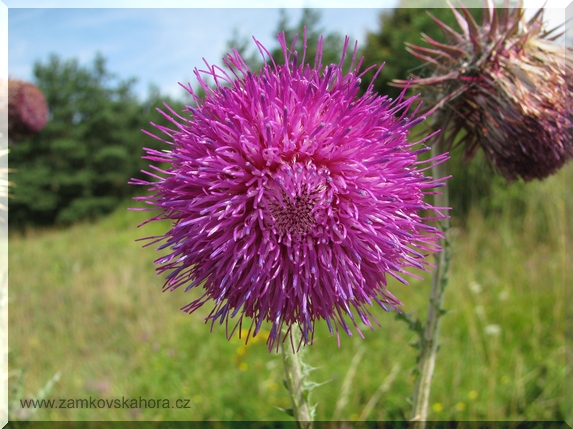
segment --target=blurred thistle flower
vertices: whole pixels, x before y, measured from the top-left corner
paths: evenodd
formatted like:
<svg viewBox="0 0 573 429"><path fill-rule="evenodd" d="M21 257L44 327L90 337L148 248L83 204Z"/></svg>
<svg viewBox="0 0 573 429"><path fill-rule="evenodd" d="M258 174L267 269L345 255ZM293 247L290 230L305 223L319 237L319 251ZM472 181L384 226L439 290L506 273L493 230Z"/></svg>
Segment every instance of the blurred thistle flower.
<svg viewBox="0 0 573 429"><path fill-rule="evenodd" d="M396 81L397 86L417 88L430 95L430 101L423 113L428 114L438 110L436 126L442 128L447 144L452 145L460 131L464 131L458 144L462 145L469 160L480 146L490 163L509 181L521 178L525 180L542 179L554 173L573 156L573 58L571 49L554 42L561 34L552 35L557 29L545 31L542 8L527 22L523 19L524 11L520 3L510 10L507 5L499 12L491 0L487 0L483 12L482 26L478 25L467 9L460 7L461 13L450 5L462 32L459 33L432 16L448 40L448 44L442 44L425 35L422 37L432 48L409 45L408 51L425 62L434 73L428 78L417 77L411 81Z"/></svg>
<svg viewBox="0 0 573 429"><path fill-rule="evenodd" d="M171 146L169 151L146 150L148 160L168 164L166 169L151 165L159 174L145 172L157 182L134 179L129 183L147 186L152 195L136 198L162 211L148 221L171 219L173 228L164 236L150 237L151 243L164 242L158 249L170 248L170 253L156 261L158 273L169 271L163 290L203 286L204 295L181 309L190 314L211 299L215 305L205 322L226 324L228 339L237 328L242 329L243 317L252 318L247 337L259 334L264 321L272 323L267 341L270 350L299 328L303 344L312 343L315 321L325 319L331 333L340 329L352 336L347 316L360 334L359 321L372 328L370 306L376 303L387 310L402 304L387 289L387 273L403 282L407 266L427 270L426 253L439 251L438 238L442 235L425 221L445 217L441 210L423 201L424 195L445 182L424 176L422 171L448 158L446 154L423 162L416 157L430 148L413 149L422 142L412 143L406 140L410 128L423 121L423 117L406 116L416 98L391 100L373 93L371 85L364 96L358 97L360 77L355 47L348 75L341 71L350 40L346 39L340 63L322 67L322 42L320 38L313 67L304 64L306 37L302 59L281 33L279 38L286 64L279 65L256 39L257 47L267 62L258 74L251 71L236 50L223 59L230 72L207 64L208 71L194 71L206 95L200 99L189 85L186 89L192 96L197 107L187 107L192 116L187 120L165 105L171 114L161 113L175 124L175 130L153 124L167 136L167 141L149 134ZM212 79L216 87L211 89L201 75ZM238 315L238 321L230 329L228 321ZM427 211L428 218L421 218L419 211Z"/></svg>
<svg viewBox="0 0 573 429"><path fill-rule="evenodd" d="M35 85L21 80L8 80L8 130L10 139L26 137L34 134L40 131L46 124L48 117L48 108L43 94Z"/></svg>
<svg viewBox="0 0 573 429"><path fill-rule="evenodd" d="M5 214L8 210L7 203L7 199L9 195L9 188L11 184L8 180L8 176L9 170L7 167L7 160L8 150L3 148L0 152L0 223L5 223Z"/></svg>

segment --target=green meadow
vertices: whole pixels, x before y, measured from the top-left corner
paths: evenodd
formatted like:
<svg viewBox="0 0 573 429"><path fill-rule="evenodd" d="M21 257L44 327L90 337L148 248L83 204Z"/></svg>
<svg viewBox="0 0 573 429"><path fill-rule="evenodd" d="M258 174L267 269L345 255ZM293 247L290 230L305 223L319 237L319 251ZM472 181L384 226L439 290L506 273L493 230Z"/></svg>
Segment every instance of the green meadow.
<svg viewBox="0 0 573 429"><path fill-rule="evenodd" d="M246 344L236 336L227 342L224 325L204 325L209 306L190 316L179 309L199 296L201 290L162 292L163 278L155 275L153 261L160 255L153 247L143 248L137 238L165 233L169 225L157 223L136 228L149 214L127 210L127 205L98 222L77 224L65 229L29 229L9 236L9 382L12 419L51 420L291 420L279 408L289 408L289 397L283 385L281 355L268 352L263 333ZM551 178L506 190L526 192L525 206L508 204L492 212L472 208L463 223L453 215L453 257L441 328L441 343L434 377L429 416L431 420L573 420L571 283L573 279L573 193L573 163ZM395 314L372 309L381 326L362 330L366 338L341 336L330 336L324 323L317 323L315 344L305 349L305 360L315 368L311 380L323 384L312 391L318 420L404 420L410 416L410 397L415 382L416 336ZM403 311L415 318L425 316L430 273L423 273L424 280L411 279L409 286L390 280L389 288L404 304ZM52 398L67 408L37 409L21 408L19 399ZM128 400L128 407L81 408L81 400Z"/></svg>

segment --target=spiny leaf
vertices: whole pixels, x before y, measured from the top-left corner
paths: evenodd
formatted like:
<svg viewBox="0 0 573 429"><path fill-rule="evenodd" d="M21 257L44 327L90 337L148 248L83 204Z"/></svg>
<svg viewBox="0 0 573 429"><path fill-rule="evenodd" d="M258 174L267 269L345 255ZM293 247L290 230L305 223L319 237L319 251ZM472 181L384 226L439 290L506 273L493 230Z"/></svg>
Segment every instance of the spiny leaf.
<svg viewBox="0 0 573 429"><path fill-rule="evenodd" d="M309 381L303 381L303 389L307 391L311 391L316 388L329 383L332 382L332 379L320 383Z"/></svg>
<svg viewBox="0 0 573 429"><path fill-rule="evenodd" d="M419 318L417 318L414 320L411 314L399 313L396 314L396 319L405 321L408 325L410 330L414 331L415 332L422 338L424 333L424 329Z"/></svg>
<svg viewBox="0 0 573 429"><path fill-rule="evenodd" d="M282 412L283 412L288 415L292 417L294 417L294 412L292 408L284 409L286 408L276 407L275 405L275 408Z"/></svg>

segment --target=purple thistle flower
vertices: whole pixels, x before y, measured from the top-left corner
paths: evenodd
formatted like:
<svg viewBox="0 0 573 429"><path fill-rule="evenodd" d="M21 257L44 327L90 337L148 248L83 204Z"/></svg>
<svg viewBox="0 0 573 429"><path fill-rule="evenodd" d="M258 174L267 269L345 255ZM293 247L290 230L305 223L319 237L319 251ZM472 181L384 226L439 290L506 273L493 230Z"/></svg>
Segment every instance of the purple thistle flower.
<svg viewBox="0 0 573 429"><path fill-rule="evenodd" d="M181 117L166 105L172 116L162 112L176 126L176 130L154 125L167 136L167 140L149 134L171 146L166 152L147 149L147 160L169 164L167 169L151 166L161 174L145 172L159 181L151 182L133 179L131 183L150 187L151 195L135 198L162 210L149 221L170 219L173 227L165 236L157 237L150 243L164 242L159 249L170 248L170 254L156 261L158 273L169 272L163 290L204 288L203 296L181 309L189 314L211 300L215 306L205 321L225 323L229 339L247 316L251 321L248 337L257 335L264 321L272 323L267 343L270 351L294 326L301 331L303 344L312 343L315 321L324 319L331 333L340 329L352 336L347 316L360 334L359 321L371 328L373 318L367 307L376 303L387 310L402 304L387 289L387 273L404 283L408 266L427 270L426 253L439 251L440 232L425 221L444 217L440 210L423 201L425 195L445 182L424 176L421 171L447 159L447 155L420 162L416 157L430 148L413 149L417 144L406 141L409 129L425 119L405 116L417 98L391 100L374 94L371 85L362 97L358 96L360 77L355 47L349 74L341 71L350 40L346 39L340 64L321 66L322 42L320 38L313 68L303 63L306 47L301 59L281 34L279 38L286 64L278 65L259 41L255 41L267 64L257 73L251 72L236 50L223 60L231 72L207 64L208 71L194 71L206 95L198 98L189 84L187 88L197 107L188 107L190 118ZM214 79L215 89L210 88L201 75ZM433 217L421 218L420 211L434 212ZM228 320L237 317L237 322L230 329Z"/></svg>

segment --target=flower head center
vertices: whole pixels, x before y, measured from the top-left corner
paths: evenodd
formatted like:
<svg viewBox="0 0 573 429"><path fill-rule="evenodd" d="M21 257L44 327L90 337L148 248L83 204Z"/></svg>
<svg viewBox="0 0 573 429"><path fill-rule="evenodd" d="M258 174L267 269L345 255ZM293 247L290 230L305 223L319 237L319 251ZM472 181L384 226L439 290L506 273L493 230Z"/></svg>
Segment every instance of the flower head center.
<svg viewBox="0 0 573 429"><path fill-rule="evenodd" d="M290 197L282 190L281 197L269 203L269 208L273 221L274 227L279 235L284 235L288 233L291 235L305 235L312 229L316 222L312 213L315 203L313 196L309 194L296 195L295 197Z"/></svg>
<svg viewBox="0 0 573 429"><path fill-rule="evenodd" d="M326 184L329 177L324 168L317 169L311 162L305 164L293 162L294 163L283 164L273 175L268 184L266 195L266 205L269 217L269 227L279 236L299 237L316 232L325 217L325 212L331 200Z"/></svg>

